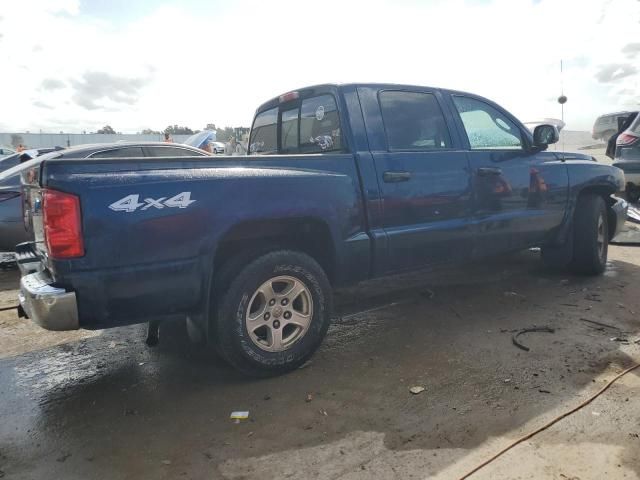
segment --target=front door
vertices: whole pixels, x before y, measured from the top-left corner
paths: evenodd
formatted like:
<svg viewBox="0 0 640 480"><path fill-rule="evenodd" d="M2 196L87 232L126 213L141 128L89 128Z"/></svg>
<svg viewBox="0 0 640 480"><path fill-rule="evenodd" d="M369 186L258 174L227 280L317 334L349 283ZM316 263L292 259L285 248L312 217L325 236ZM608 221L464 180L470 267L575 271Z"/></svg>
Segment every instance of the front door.
<svg viewBox="0 0 640 480"><path fill-rule="evenodd" d="M519 124L506 112L496 105L475 97L462 95L451 95L452 102L460 129L465 132L468 142L468 155L471 171L473 221L476 228L476 238L474 255L479 257L524 248L542 243L547 235L563 222L568 194L568 176L566 167L553 153L531 149L530 138Z"/></svg>
<svg viewBox="0 0 640 480"><path fill-rule="evenodd" d="M383 199L383 227L387 236L387 263L381 268L386 272L400 271L465 258L470 251L469 245L473 238L468 225L471 189L468 160L465 153L461 148L451 118L444 115L438 92L415 89L378 91L377 102L371 102L368 108L380 108L378 113L367 118L383 118L376 139L385 138L386 144L372 148L380 188Z"/></svg>

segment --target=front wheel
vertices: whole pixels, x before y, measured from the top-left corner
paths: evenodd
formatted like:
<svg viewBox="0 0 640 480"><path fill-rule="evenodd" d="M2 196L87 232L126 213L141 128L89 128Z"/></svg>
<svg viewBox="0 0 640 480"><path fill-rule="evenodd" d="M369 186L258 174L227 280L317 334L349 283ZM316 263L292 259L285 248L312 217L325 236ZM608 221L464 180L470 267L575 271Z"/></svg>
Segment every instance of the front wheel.
<svg viewBox="0 0 640 480"><path fill-rule="evenodd" d="M297 368L310 358L321 343L329 326L332 303L331 287L325 273L314 259L300 252L281 250L261 256L243 268L224 292L213 292L221 297L217 300L218 310L214 322L216 348L226 360L241 371L252 376L269 376L281 374Z"/></svg>
<svg viewBox="0 0 640 480"><path fill-rule="evenodd" d="M609 234L607 212L605 201L601 196L594 194L583 194L578 199L574 216L573 235L573 253L570 268L577 273L593 275L602 273L605 269L607 260Z"/></svg>

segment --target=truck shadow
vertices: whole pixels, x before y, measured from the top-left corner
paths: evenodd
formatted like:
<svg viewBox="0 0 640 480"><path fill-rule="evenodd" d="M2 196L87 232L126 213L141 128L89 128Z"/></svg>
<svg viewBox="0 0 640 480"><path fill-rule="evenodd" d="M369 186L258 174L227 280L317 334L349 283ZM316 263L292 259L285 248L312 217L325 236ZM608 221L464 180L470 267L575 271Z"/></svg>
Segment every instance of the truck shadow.
<svg viewBox="0 0 640 480"><path fill-rule="evenodd" d="M144 344L144 325L105 331L101 336L0 361L0 384L15 386L2 392L0 412L6 420L0 430L0 443L7 445L4 472L22 465L34 479L62 450L74 453L63 463L53 463L60 472L73 471L122 479L144 470L152 478L163 472L187 472L193 478L210 478L212 464L220 467L219 473L229 478L281 478L294 471L293 479L320 476L327 465L310 460L329 451L322 446L339 445L327 462L343 465L344 472L372 467L382 458L392 467L408 454L423 475L434 475L462 461L484 443L503 436L514 437L558 412L572 407L640 356L639 347L633 343L640 330L635 312L640 311L640 299L635 295L639 266L615 259L603 277L573 277L544 270L533 252L525 252L503 260L470 265L464 268L390 277L336 293L337 314L324 344L306 367L283 377L261 380L243 378L208 350L191 346L181 325L163 325L159 347L149 350ZM629 436L640 432L632 414L618 413L616 423L625 434L605 439L619 449L618 463L639 475L638 439ZM554 327L555 333L531 333L520 338L531 350L519 350L510 341L515 331L536 325ZM380 434L380 448L371 450L371 442L340 443L367 432ZM624 383L605 393L618 401L638 396ZM235 410L249 410L249 421L233 424L228 415ZM549 436L547 443L564 443L572 434ZM409 394L409 386L424 386L426 390L418 395ZM144 444L145 458L132 454ZM601 327L584 319L610 325ZM159 463L169 457L171 465Z"/></svg>

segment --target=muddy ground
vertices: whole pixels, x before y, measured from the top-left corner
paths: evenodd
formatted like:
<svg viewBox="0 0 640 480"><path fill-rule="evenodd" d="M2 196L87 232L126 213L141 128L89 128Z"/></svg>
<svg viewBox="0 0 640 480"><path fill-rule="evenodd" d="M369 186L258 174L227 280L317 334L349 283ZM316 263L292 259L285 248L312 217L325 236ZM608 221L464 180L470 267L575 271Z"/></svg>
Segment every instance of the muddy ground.
<svg viewBox="0 0 640 480"><path fill-rule="evenodd" d="M151 350L144 345L143 325L98 332L50 333L17 318L15 310L0 311L0 476L13 479L360 479L457 478L508 443L583 401L624 368L640 361L640 320L640 248L612 246L607 274L593 279L544 271L535 252L525 252L503 260L377 281L337 294L338 315L321 349L307 366L283 377L264 380L245 379L205 350L190 346L181 324L164 325L159 346ZM516 448L470 478L481 479L640 479L640 368L626 376L584 409ZM11 305L15 298L16 273L0 272L0 306ZM520 350L512 344L513 331L534 326L552 326L556 333L529 333L519 338L531 351ZM233 410L249 410L250 419L237 424L228 418ZM426 391L414 396L408 391L411 386L424 386ZM582 319L610 324L603 328Z"/></svg>

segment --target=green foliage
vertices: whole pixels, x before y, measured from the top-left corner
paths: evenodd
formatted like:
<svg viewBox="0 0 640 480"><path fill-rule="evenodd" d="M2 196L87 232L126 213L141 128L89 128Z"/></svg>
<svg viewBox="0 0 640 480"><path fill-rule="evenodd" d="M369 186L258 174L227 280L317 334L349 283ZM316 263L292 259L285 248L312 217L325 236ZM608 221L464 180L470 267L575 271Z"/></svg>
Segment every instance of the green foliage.
<svg viewBox="0 0 640 480"><path fill-rule="evenodd" d="M116 134L116 131L109 125L105 125L104 127L96 131L97 134Z"/></svg>

